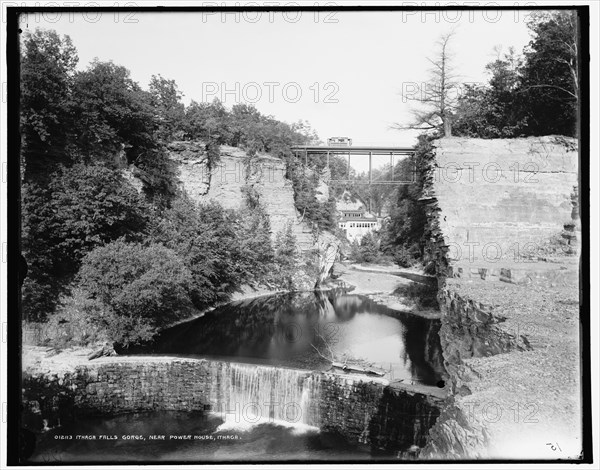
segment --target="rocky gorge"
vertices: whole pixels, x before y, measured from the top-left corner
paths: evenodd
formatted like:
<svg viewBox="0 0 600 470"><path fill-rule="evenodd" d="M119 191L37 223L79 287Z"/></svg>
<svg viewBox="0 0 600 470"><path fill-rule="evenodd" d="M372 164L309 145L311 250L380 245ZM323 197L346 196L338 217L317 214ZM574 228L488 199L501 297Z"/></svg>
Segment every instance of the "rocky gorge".
<svg viewBox="0 0 600 470"><path fill-rule="evenodd" d="M426 260L435 267L441 322L439 336L447 379L442 391L418 390L407 384L378 383L357 375L349 381L334 375L292 371L282 378L300 384L295 392L302 400L303 393L317 395L307 423L341 433L354 442L403 452L397 444L405 434L418 435L420 459L489 459L506 457L574 459L579 455L582 437L580 432L579 271L580 229L576 189L578 178L576 142L559 136L527 139L489 140L449 138L435 141L424 203L428 208ZM62 361L49 359L24 372L30 383L27 410L37 425L68 409L99 412L130 412L154 409L198 410L210 404L207 397L215 397L213 379L220 383L231 375L231 367L217 362L173 359L107 358L95 363L78 361L60 372ZM281 161L267 155L250 158L237 148L222 148L220 166L209 171L203 149L188 143L174 143L170 148L173 161L178 165L182 188L197 202L216 200L232 209L244 204L244 188L253 187L270 217L273 234L292 223L300 252L314 250L321 256L321 276L326 275L335 258L330 248L336 241L321 233L317 237L294 209L293 190ZM389 302L398 286L391 274L373 272L359 278L354 272L342 277L364 294L377 295ZM407 426L405 416L416 412L428 415L427 422ZM299 279L298 289L312 289L316 280ZM549 446L548 442L561 444L561 456Z"/></svg>

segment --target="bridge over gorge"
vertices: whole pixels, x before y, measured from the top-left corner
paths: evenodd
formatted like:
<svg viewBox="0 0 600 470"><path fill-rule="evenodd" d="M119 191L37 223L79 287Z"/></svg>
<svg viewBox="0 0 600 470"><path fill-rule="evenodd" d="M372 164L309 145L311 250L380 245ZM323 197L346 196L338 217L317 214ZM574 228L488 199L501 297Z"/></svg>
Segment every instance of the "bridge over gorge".
<svg viewBox="0 0 600 470"><path fill-rule="evenodd" d="M331 155L347 156L348 160L348 170L347 179L342 179L330 180L329 183L337 183L374 184L393 184L397 185L410 184L414 183L414 170L412 180L394 179L394 156L409 156L415 154L415 149L411 147L379 146L347 146L331 145L323 146L299 145L291 148L297 156L304 154L305 162L307 164L309 154L316 154L325 156L327 160L327 166L329 169L329 160ZM369 166L368 174L369 176L368 181L350 180L350 165L352 156L363 158L368 158ZM390 179L373 181L372 174L373 156L389 156L390 160Z"/></svg>

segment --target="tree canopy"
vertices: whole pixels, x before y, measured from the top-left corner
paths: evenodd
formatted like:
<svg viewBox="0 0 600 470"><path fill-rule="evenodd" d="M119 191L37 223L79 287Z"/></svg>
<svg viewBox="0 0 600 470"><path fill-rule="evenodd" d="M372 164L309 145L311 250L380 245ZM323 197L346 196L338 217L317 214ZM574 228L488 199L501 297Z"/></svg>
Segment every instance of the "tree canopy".
<svg viewBox="0 0 600 470"><path fill-rule="evenodd" d="M420 102L422 106L415 110L415 119L413 123L396 125L400 129L421 129L435 136L448 136L452 135L487 138L503 138L557 134L571 136L577 135L577 116L579 99L579 81L578 20L576 11L560 10L536 12L531 15L528 24L532 39L520 55L512 48L503 54L500 47L496 47L497 58L486 66L490 81L484 85L462 84L454 73L452 63L452 33L443 34L437 44L437 54L430 60L432 67L429 80L417 89L404 94L405 98Z"/></svg>
<svg viewBox="0 0 600 470"><path fill-rule="evenodd" d="M533 38L520 56L513 50L509 50L487 66L490 77L488 85L483 87L466 86L460 97L454 120L454 128L457 135L488 138L549 135L554 134L577 136L577 118L579 98L578 39L577 12L562 11L535 13L528 24Z"/></svg>
<svg viewBox="0 0 600 470"><path fill-rule="evenodd" d="M157 273L166 266L162 261L172 253L190 288L170 300L185 300L182 309L201 309L226 299L243 284L278 283L268 217L259 202L238 211L227 211L218 205L198 206L179 190L174 166L167 153L168 144L177 140L192 140L204 143L210 166L218 164L221 145L239 146L251 156L265 151L283 159L294 182L297 205L308 208L306 217L324 225L332 225L327 204L316 200L315 181L302 179L318 162L312 158L305 171L293 171L306 165L292 153L290 146L318 139L306 121L288 124L261 113L251 105L239 104L228 110L221 102L183 104L182 95L175 81L157 74L153 75L146 90L133 79L127 68L109 61L95 60L82 70L77 70L77 52L69 37L40 29L24 35L21 58L21 106L23 185L22 198L24 255L29 265L29 272L23 288L25 317L31 320L44 320L62 305L79 305L93 317L110 312L118 317L125 311L94 292L89 281L84 289L81 269L115 263L115 271L130 269L121 263L144 261L148 272ZM125 169L142 182L141 194L125 176ZM138 319L121 326L128 328L149 326ZM135 271L135 275L153 284L153 275ZM119 250L121 257L109 255L106 246ZM167 299L155 300L155 307L168 305ZM116 317L113 325L121 325Z"/></svg>

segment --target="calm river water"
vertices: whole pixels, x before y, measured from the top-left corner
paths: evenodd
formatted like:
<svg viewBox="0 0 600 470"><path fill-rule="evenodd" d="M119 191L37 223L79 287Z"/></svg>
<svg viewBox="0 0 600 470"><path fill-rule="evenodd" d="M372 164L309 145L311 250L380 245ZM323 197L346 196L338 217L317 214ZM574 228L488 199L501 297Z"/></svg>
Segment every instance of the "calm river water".
<svg viewBox="0 0 600 470"><path fill-rule="evenodd" d="M214 358L239 363L233 370L246 386L231 392L230 400L247 400L259 393L261 387L274 389L282 385L275 382L293 382L294 372L269 368L276 372L265 372L265 364L305 369L329 369L331 355L365 360L391 373L391 379L435 386L443 374L441 350L438 336L439 320L430 320L414 314L417 309L432 309L431 299L419 299L418 290L411 303L413 312L399 312L380 306L364 296L332 292L277 295L232 303L214 310L197 319L167 329L151 343L120 352L126 354L148 354ZM52 463L145 461L149 462L176 461L180 462L270 460L326 460L395 459L395 455L385 455L348 445L341 437L325 433L306 423L294 426L261 420L245 425L240 422L232 423L212 412L188 412L159 411L129 415L86 419L64 424L40 436L32 461ZM305 397L306 391L299 387L296 393Z"/></svg>
<svg viewBox="0 0 600 470"><path fill-rule="evenodd" d="M190 357L209 357L241 362L288 366L298 368L328 368L331 362L327 360L333 355L337 358L363 359L381 368L392 371L393 379L401 379L434 386L440 378L441 351L438 338L439 320L430 320L408 312L397 312L377 304L365 296L328 292L317 293L283 294L232 303L214 310L195 320L167 329L150 344L132 349L124 353L171 355Z"/></svg>

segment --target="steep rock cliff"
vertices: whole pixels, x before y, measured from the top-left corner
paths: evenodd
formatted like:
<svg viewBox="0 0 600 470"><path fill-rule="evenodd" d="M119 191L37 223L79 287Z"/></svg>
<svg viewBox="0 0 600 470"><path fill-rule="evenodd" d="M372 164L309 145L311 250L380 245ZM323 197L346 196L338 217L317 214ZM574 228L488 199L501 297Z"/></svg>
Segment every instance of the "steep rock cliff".
<svg viewBox="0 0 600 470"><path fill-rule="evenodd" d="M426 255L437 271L439 287L438 298L443 315L440 336L451 395L433 429L421 457L452 459L505 458L518 455L524 458L577 458L580 439L578 328L578 251L579 227L577 195L578 173L578 156L574 139L550 136L540 138L491 140L451 138L435 141L424 199L428 217ZM560 455L553 455L546 442L557 439L557 435L570 448Z"/></svg>
<svg viewBox="0 0 600 470"><path fill-rule="evenodd" d="M512 267L506 262L576 254L579 225L577 203L578 169L578 155L575 139L558 136L546 136L526 139L487 139L443 138L433 143L435 153L425 187L428 221L426 255L436 265L439 275L464 277L485 275L500 276L500 267ZM507 270L504 275L510 277Z"/></svg>
<svg viewBox="0 0 600 470"><path fill-rule="evenodd" d="M291 225L299 252L315 252L319 261L319 281L323 281L327 275L337 253L339 242L335 236L326 232L316 233L308 223L304 221L295 208L292 182L286 178L286 170L285 163L279 159L266 154L261 154L251 157L244 151L235 147L221 146L219 162L213 168L209 168L205 145L201 142L174 142L169 145L170 158L176 163L180 187L194 201L200 203L213 200L220 203L224 208L237 209L241 208L246 204L245 193L250 188L269 216L271 227L271 234L273 239L289 225ZM298 284L304 284L304 288L312 288L317 280L298 279ZM321 191L326 194L326 188Z"/></svg>

